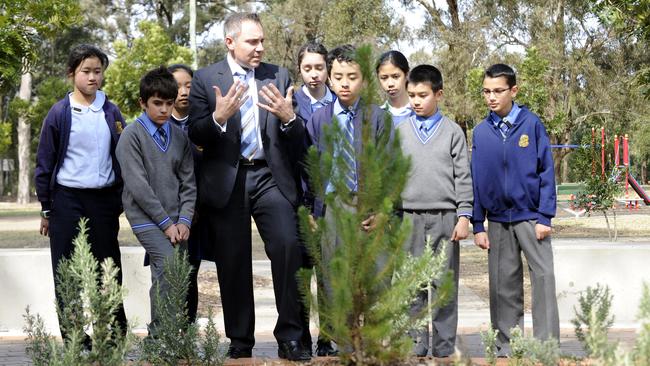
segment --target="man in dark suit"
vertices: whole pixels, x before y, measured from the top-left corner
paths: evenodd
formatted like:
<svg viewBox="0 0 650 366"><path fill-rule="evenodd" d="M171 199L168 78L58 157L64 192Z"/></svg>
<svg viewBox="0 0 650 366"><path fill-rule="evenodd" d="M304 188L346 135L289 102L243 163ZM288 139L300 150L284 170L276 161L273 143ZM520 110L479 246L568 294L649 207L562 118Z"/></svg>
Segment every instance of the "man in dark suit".
<svg viewBox="0 0 650 366"><path fill-rule="evenodd" d="M291 360L309 360L311 354L300 344L302 312L296 274L302 263L297 227L296 208L299 202L300 190L296 185L295 166L289 147L304 143L304 123L294 112L291 83L286 69L261 62L264 51L264 35L262 26L256 14L237 13L230 16L224 23L225 42L228 52L226 59L197 71L192 82L189 136L192 141L203 148L203 158L199 180L200 214L210 228L218 274L227 337L231 339L230 358L250 357L254 343L254 313L251 248L251 214L265 244L265 250L271 261L274 289L279 316L274 331L278 344L278 356Z"/></svg>

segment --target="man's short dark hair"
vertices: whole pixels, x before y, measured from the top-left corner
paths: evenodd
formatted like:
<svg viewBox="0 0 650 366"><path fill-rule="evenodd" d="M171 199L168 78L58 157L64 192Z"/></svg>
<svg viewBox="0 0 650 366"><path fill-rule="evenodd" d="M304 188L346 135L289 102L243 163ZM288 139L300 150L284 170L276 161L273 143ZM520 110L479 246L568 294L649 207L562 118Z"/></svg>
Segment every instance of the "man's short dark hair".
<svg viewBox="0 0 650 366"><path fill-rule="evenodd" d="M193 77L193 72L191 68L187 65L183 64L175 64L168 66L167 69L169 72L173 74L175 72L179 70L183 70L183 71L187 72L190 77Z"/></svg>
<svg viewBox="0 0 650 366"><path fill-rule="evenodd" d="M84 60L92 57L96 57L100 60L103 69L106 69L109 63L107 55L97 47L92 45L86 44L81 44L72 48L68 57L66 73L67 75L74 74L75 71Z"/></svg>
<svg viewBox="0 0 650 366"><path fill-rule="evenodd" d="M409 73L407 79L407 84L429 83L434 93L443 88L443 80L442 75L439 69L432 65L423 64L425 65L419 65L412 69Z"/></svg>
<svg viewBox="0 0 650 366"><path fill-rule="evenodd" d="M486 69L484 74L484 78L492 78L505 77L508 86L511 88L516 85L516 74L514 70L509 66L505 64L494 64Z"/></svg>
<svg viewBox="0 0 650 366"><path fill-rule="evenodd" d="M161 66L148 72L140 79L140 98L145 104L152 97L158 97L162 99L170 99L174 100L177 96L178 90L178 86L176 81L171 72L168 71L166 67Z"/></svg>
<svg viewBox="0 0 650 366"><path fill-rule="evenodd" d="M346 62L348 63L355 62L356 48L350 44L346 44L335 48L330 51L327 55L327 64L328 76L331 72L332 65L334 61L338 61L339 63Z"/></svg>

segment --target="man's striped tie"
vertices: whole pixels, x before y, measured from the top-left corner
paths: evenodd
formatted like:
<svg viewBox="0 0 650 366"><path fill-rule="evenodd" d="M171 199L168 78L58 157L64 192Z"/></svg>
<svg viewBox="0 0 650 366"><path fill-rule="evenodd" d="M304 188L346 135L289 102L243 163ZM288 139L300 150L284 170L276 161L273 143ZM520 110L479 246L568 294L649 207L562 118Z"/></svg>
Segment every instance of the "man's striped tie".
<svg viewBox="0 0 650 366"><path fill-rule="evenodd" d="M346 139L342 150L343 156L346 163L346 170L345 175L346 183L351 192L357 192L357 171L355 155L354 140L354 126L353 122L354 118L354 112L350 110L346 110L346 120L344 130Z"/></svg>
<svg viewBox="0 0 650 366"><path fill-rule="evenodd" d="M253 99L248 92L241 98L247 98L246 102L240 107L241 135L241 139L240 152L242 157L249 160L253 159L258 149L257 132L257 122L255 116ZM247 84L246 78L246 74L236 72L235 75L242 83Z"/></svg>

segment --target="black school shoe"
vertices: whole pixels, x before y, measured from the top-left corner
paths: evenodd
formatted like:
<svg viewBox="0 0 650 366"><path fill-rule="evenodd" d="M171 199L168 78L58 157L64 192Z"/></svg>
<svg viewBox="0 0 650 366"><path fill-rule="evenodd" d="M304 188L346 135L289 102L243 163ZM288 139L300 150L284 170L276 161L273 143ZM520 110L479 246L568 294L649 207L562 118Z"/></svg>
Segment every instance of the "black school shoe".
<svg viewBox="0 0 650 366"><path fill-rule="evenodd" d="M303 347L299 341L283 341L278 343L278 357L282 359L286 359L292 361L307 361L311 359L309 352Z"/></svg>
<svg viewBox="0 0 650 366"><path fill-rule="evenodd" d="M234 359L245 358L251 358L252 356L252 349L250 348L241 348L233 346L230 346L227 353L227 357L230 358Z"/></svg>
<svg viewBox="0 0 650 366"><path fill-rule="evenodd" d="M323 340L318 340L317 345L316 352L317 357L336 356L338 355L338 351L334 349L334 348L331 341Z"/></svg>

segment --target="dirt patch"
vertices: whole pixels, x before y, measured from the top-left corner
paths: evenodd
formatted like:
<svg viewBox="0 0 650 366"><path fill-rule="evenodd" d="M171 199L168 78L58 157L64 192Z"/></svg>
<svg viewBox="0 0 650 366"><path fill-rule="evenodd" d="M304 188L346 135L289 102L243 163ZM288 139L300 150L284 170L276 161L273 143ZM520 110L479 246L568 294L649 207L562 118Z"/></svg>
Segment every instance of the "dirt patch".
<svg viewBox="0 0 650 366"><path fill-rule="evenodd" d="M219 294L219 286L216 271L210 270L199 271L197 280L198 282L199 300L198 309L198 316L199 318L208 316L209 310L211 308L213 312L213 316L221 312L222 310L221 300ZM265 277L254 275L253 278L253 284L254 288L267 288L272 286L272 281Z"/></svg>
<svg viewBox="0 0 650 366"><path fill-rule="evenodd" d="M467 287L473 291L483 300L489 303L489 289L488 260L487 251L481 249L475 246L464 246L461 248L460 261L460 284ZM524 307L526 311L531 311L531 289L527 262L523 258L524 278Z"/></svg>
<svg viewBox="0 0 650 366"><path fill-rule="evenodd" d="M553 236L557 238L608 238L607 221L609 221L612 236L614 233L614 217L611 213L607 215L607 219L601 213L595 213L589 217L569 218L565 217L559 218L553 220ZM616 218L616 226L619 238L627 238L650 237L650 215L646 214L638 214L626 212L627 210L620 211L622 212L617 211Z"/></svg>

